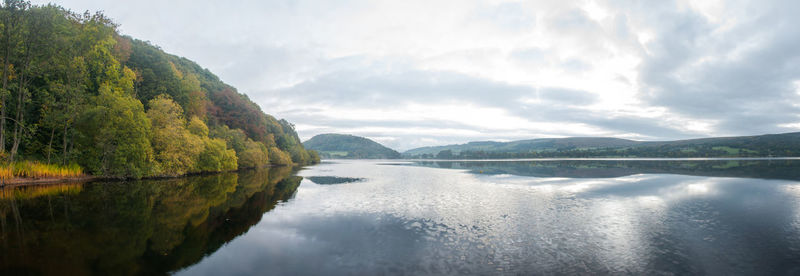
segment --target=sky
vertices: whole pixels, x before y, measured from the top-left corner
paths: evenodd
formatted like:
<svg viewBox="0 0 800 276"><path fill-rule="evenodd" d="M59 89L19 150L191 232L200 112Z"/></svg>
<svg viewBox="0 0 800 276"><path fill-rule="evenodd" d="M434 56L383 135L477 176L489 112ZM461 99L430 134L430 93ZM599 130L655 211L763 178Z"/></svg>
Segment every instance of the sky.
<svg viewBox="0 0 800 276"><path fill-rule="evenodd" d="M643 140L664 140L718 136L751 135L800 131L800 15L800 1L531 1L411 0L397 1L353 0L331 1L295 0L273 1L127 1L69 0L53 2L74 11L102 11L120 25L119 32L158 45L166 52L192 59L247 95L266 112L294 123L302 141L322 133L342 133L364 136L401 151L418 147L488 140L503 141L549 137L603 136Z"/></svg>

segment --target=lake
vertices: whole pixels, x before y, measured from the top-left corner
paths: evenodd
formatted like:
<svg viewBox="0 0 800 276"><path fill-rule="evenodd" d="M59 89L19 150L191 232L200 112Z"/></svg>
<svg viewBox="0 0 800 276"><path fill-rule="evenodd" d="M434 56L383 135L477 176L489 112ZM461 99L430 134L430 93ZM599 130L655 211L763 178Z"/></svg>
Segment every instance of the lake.
<svg viewBox="0 0 800 276"><path fill-rule="evenodd" d="M300 169L286 167L174 179L79 183L0 189L0 275L160 275L249 275L512 274L696 274L800 275L800 160L557 160L535 161L353 161L335 160Z"/></svg>

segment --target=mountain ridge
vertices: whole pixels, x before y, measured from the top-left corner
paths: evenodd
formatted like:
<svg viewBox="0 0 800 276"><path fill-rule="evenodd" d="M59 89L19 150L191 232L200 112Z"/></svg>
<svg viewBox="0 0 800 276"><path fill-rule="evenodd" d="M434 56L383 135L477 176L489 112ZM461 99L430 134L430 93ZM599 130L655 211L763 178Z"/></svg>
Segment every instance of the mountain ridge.
<svg viewBox="0 0 800 276"><path fill-rule="evenodd" d="M401 153L404 158L441 158L445 159L458 158L518 158L557 157L760 157L779 156L783 157L800 156L800 132L789 133L739 136L714 137L665 141L641 141L609 137L578 137L556 138L542 138L519 140L506 142L486 141L477 141L460 144L414 148Z"/></svg>

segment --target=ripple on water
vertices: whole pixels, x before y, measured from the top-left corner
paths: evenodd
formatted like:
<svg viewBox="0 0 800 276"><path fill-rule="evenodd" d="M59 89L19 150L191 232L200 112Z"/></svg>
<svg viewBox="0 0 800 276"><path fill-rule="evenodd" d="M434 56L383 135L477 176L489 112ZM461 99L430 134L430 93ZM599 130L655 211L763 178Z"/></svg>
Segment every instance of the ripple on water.
<svg viewBox="0 0 800 276"><path fill-rule="evenodd" d="M319 165L299 173L316 184L320 177L360 180L357 185L301 185L292 201L267 214L254 229L292 234L270 236L249 234L227 245L229 252L249 252L254 266L281 266L293 274L702 274L727 274L785 272L800 264L797 245L800 193L788 193L779 185L798 185L792 181L773 182L761 180L671 175L634 175L611 178L537 178L504 174L491 176L471 174L464 170L401 166L382 166L375 163L355 161ZM213 265L228 267L216 253L189 272L213 271ZM312 260L321 268L317 270L307 265L291 266L293 258Z"/></svg>

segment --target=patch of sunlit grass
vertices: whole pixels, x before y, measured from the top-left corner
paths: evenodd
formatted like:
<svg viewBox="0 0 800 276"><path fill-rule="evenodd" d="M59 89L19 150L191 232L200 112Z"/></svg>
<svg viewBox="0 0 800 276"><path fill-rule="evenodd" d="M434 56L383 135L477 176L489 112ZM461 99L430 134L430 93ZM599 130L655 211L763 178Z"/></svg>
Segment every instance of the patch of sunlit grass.
<svg viewBox="0 0 800 276"><path fill-rule="evenodd" d="M0 167L0 179L7 180L5 179L10 179L14 177L13 174L13 168L9 166L8 167L4 166L2 167Z"/></svg>
<svg viewBox="0 0 800 276"><path fill-rule="evenodd" d="M38 162L28 161L21 161L10 164L0 165L0 179L25 178L55 178L78 177L83 175L83 171L78 165L74 164L63 166L52 164L46 164Z"/></svg>

